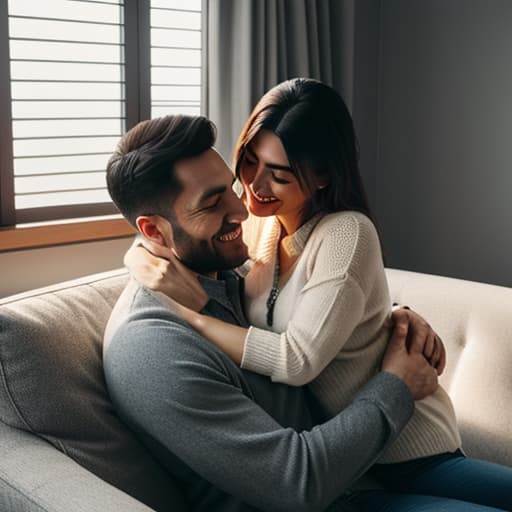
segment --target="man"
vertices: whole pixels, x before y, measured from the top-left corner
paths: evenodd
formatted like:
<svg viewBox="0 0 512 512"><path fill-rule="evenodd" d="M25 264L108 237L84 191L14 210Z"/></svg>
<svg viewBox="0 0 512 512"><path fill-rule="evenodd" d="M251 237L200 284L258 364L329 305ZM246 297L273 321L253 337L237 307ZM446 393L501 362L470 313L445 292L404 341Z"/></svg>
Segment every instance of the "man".
<svg viewBox="0 0 512 512"><path fill-rule="evenodd" d="M192 511L245 511L256 510L324 511L344 490L374 462L387 445L395 439L412 414L415 399L420 399L435 391L438 376L422 355L425 336L414 336L408 352L405 342L407 327L402 321L396 329L381 367L383 371L371 380L343 412L315 427L321 417L306 389L272 383L268 378L239 369L231 360L187 325L176 313L175 302L132 282L123 293L109 325L104 358L107 383L116 408L184 489ZM247 248L243 242L241 225L248 213L233 188L233 175L213 146L216 134L212 123L203 117L171 116L141 123L123 137L107 168L109 192L122 213L154 247L172 247L182 262L199 273L199 281L209 298L202 312L232 323L246 325L240 300L242 280L231 269L247 260Z"/></svg>

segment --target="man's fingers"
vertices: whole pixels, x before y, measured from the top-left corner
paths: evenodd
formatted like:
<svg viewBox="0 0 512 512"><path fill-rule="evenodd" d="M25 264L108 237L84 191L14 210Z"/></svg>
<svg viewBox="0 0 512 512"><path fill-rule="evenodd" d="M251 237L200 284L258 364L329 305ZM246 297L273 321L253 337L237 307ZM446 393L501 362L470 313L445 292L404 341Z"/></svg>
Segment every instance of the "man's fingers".
<svg viewBox="0 0 512 512"><path fill-rule="evenodd" d="M442 346L442 342L440 342L441 348L441 352L439 360L435 367L439 376L442 374L446 366L446 352L443 345Z"/></svg>
<svg viewBox="0 0 512 512"><path fill-rule="evenodd" d="M423 353L426 359L430 360L431 363L434 367L433 361L433 357L435 350L435 336L433 331L430 331L427 335L424 346L423 351Z"/></svg>
<svg viewBox="0 0 512 512"><path fill-rule="evenodd" d="M423 322L415 322L415 328L412 332L412 336L410 338L409 347L409 352L414 353L424 354L425 347L429 341L429 337L431 333L430 326L426 322L422 321Z"/></svg>
<svg viewBox="0 0 512 512"><path fill-rule="evenodd" d="M394 310L391 315L391 318L394 324L396 324L399 322L404 322L408 323L409 319L408 312L409 310L403 308L399 308Z"/></svg>
<svg viewBox="0 0 512 512"><path fill-rule="evenodd" d="M397 322L395 323L382 361L381 369L393 373L402 378L401 374L403 369L400 362L407 358L408 358L407 348L406 344L408 328L408 323L402 320Z"/></svg>
<svg viewBox="0 0 512 512"><path fill-rule="evenodd" d="M446 362L446 354L444 346L440 338L433 330L434 347L431 356L429 357L425 354L430 363L436 370L438 375L441 375L445 368Z"/></svg>
<svg viewBox="0 0 512 512"><path fill-rule="evenodd" d="M438 337L434 332L432 337L433 341L433 347L431 355L428 357L431 364L436 369L441 357L442 347L442 346Z"/></svg>
<svg viewBox="0 0 512 512"><path fill-rule="evenodd" d="M389 342L388 347L395 350L405 349L408 330L408 322L401 318L402 319L397 320L393 329Z"/></svg>

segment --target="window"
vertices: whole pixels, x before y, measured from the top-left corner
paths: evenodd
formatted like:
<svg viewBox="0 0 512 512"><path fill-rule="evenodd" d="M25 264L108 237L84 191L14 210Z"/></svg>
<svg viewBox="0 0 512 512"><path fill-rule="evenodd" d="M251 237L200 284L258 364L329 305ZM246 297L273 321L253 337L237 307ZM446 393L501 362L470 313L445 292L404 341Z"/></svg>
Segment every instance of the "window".
<svg viewBox="0 0 512 512"><path fill-rule="evenodd" d="M158 117L166 114L183 113L194 115L200 115L202 42L201 19L201 0L180 0L152 0L151 5L151 111L152 117Z"/></svg>
<svg viewBox="0 0 512 512"><path fill-rule="evenodd" d="M0 127L2 134L0 146L0 227L25 223L114 214L115 210L104 184L106 163L120 136L140 120L172 113L199 114L201 109L201 0L66 0L0 0Z"/></svg>

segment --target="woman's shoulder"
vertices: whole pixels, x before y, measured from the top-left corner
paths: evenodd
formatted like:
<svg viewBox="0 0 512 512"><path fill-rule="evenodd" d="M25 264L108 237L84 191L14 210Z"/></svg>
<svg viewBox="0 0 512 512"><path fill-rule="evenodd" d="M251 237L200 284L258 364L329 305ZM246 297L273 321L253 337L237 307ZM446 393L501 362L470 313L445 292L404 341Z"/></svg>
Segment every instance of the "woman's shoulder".
<svg viewBox="0 0 512 512"><path fill-rule="evenodd" d="M315 230L315 235L320 238L336 238L338 242L358 240L361 237L365 238L377 236L377 232L374 224L371 219L361 212L348 210L350 211L343 211L326 214L319 222Z"/></svg>
<svg viewBox="0 0 512 512"><path fill-rule="evenodd" d="M370 265L375 265L382 260L379 237L373 222L365 215L356 211L345 211L327 214L320 220L309 241L310 264L320 261L330 262L331 267L344 272L352 270L356 271L359 267L366 268Z"/></svg>

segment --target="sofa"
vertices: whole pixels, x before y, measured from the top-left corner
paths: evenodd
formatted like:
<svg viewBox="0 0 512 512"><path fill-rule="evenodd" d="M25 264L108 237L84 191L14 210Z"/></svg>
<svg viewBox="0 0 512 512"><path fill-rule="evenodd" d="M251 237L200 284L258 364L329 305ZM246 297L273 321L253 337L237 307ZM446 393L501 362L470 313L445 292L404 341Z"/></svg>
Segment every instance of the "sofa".
<svg viewBox="0 0 512 512"><path fill-rule="evenodd" d="M102 334L112 307L128 279L126 270L119 269L0 299L0 512L112 512L187 511L186 503L178 486L118 417L109 399L102 371ZM462 433L465 453L512 466L512 289L484 284L393 269L386 269L394 302L408 305L426 317L443 339L447 350L448 364L441 380L453 399Z"/></svg>

